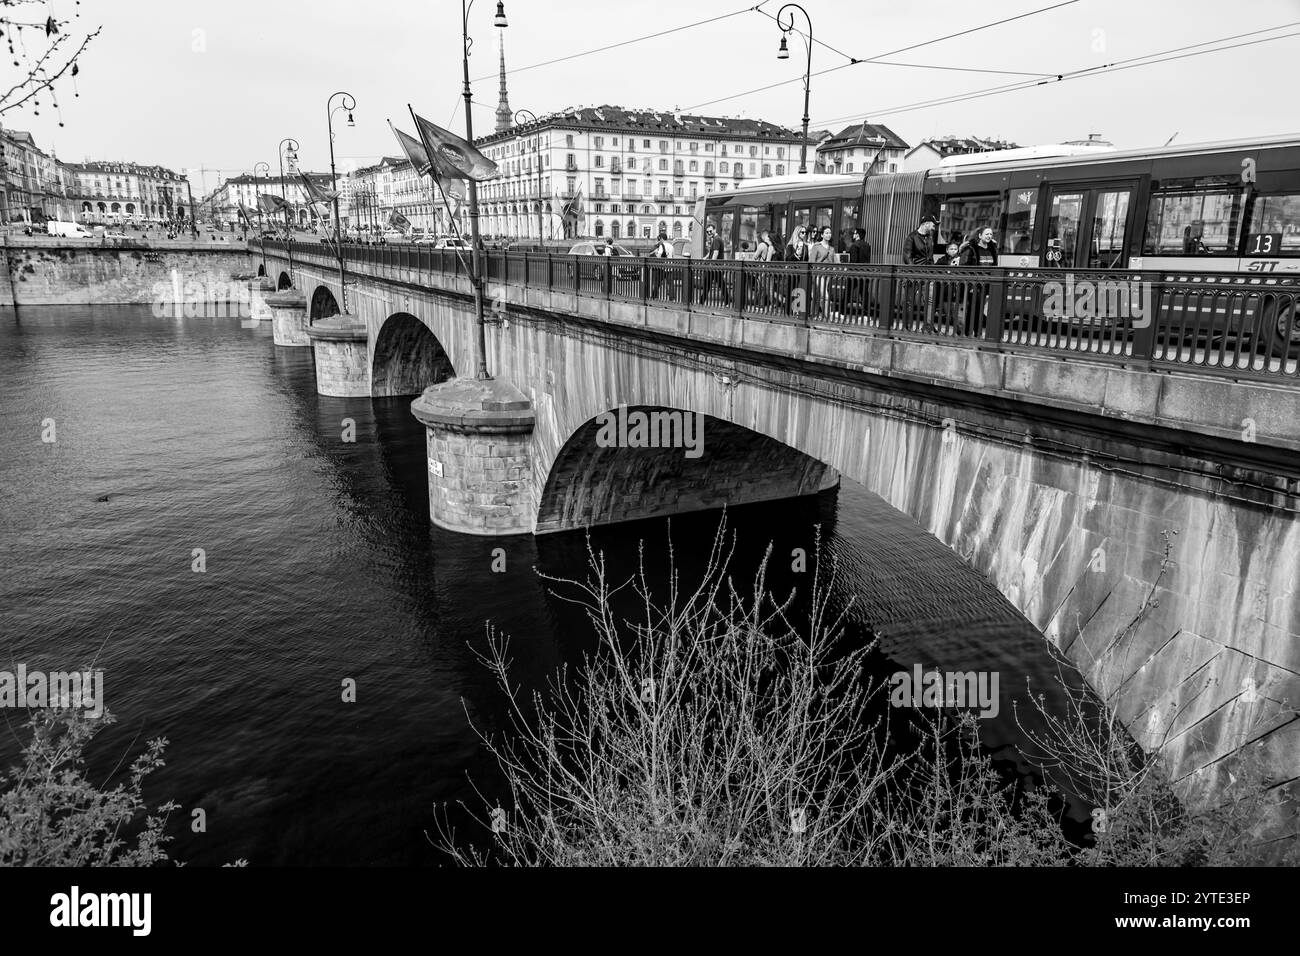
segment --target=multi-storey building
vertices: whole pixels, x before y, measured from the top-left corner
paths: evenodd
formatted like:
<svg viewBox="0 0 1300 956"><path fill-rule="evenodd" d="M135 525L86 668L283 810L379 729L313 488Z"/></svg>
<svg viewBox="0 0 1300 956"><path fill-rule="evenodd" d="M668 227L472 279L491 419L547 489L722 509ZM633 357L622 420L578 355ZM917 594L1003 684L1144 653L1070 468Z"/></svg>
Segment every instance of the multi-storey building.
<svg viewBox="0 0 1300 956"><path fill-rule="evenodd" d="M383 157L378 163L355 170L341 181L340 217L348 228L384 230L390 215L395 212L406 218L413 228L436 234L450 233L448 212L441 199L435 199L430 178L418 176L408 159L396 157Z"/></svg>
<svg viewBox="0 0 1300 956"><path fill-rule="evenodd" d="M800 133L762 121L605 106L562 111L479 139L475 144L499 166L502 175L479 186L481 229L487 235L546 239L585 236L646 239L664 231L673 238L689 234L695 200L713 192L729 190L761 177L788 175L796 170Z"/></svg>
<svg viewBox="0 0 1300 956"><path fill-rule="evenodd" d="M189 183L185 176L160 166L147 166L129 162L89 161L67 165L75 183L72 197L77 219L84 222L102 223L156 221L188 218L190 200Z"/></svg>
<svg viewBox="0 0 1300 956"><path fill-rule="evenodd" d="M861 123L846 128L837 133L821 139L817 148L817 166L829 173L861 175L899 172L903 167L904 157L909 145L885 125Z"/></svg>
<svg viewBox="0 0 1300 956"><path fill-rule="evenodd" d="M911 171L927 169L938 165L940 161L950 156L1019 148L1015 143L994 139L970 137L962 138L951 136L925 140L908 151L902 167L904 171Z"/></svg>
<svg viewBox="0 0 1300 956"><path fill-rule="evenodd" d="M307 228L314 222L332 229L332 204L312 203L305 186L298 175L257 176L252 174L243 174L227 179L199 204L200 210L205 210L215 220L235 228L240 226L239 207L244 205L253 215L258 209L258 197L263 194L284 198L293 208L292 214L300 228ZM305 173L313 182L323 190L331 189L331 176L327 173ZM344 202L340 198L340 215L342 219ZM346 177L339 176L340 183Z"/></svg>
<svg viewBox="0 0 1300 956"><path fill-rule="evenodd" d="M3 190L3 204L0 208L0 214L6 222L40 223L48 219L71 220L74 209L71 188L75 183L67 167L38 147L29 132L16 130L0 130L0 186Z"/></svg>

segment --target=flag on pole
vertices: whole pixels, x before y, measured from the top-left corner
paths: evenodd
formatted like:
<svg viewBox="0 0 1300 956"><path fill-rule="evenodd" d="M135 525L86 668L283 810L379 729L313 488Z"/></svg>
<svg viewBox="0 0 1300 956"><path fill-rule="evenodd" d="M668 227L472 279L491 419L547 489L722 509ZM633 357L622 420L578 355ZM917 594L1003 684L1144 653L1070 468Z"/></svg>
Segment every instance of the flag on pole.
<svg viewBox="0 0 1300 956"><path fill-rule="evenodd" d="M307 202L309 206L317 203L330 204L338 197L340 191L323 189L312 180L305 172L299 171L298 174L303 183L308 198Z"/></svg>
<svg viewBox="0 0 1300 956"><path fill-rule="evenodd" d="M499 176L498 167L467 141L419 116L412 111L412 116L428 157L438 170L439 176L443 177L473 180L479 182Z"/></svg>
<svg viewBox="0 0 1300 956"><path fill-rule="evenodd" d="M405 155L415 169L418 176L428 175L432 177L436 186L441 189L446 198L461 201L468 198L467 187L461 179L454 176L440 175L434 169L424 145L414 137L399 130L389 120L389 125L402 148Z"/></svg>
<svg viewBox="0 0 1300 956"><path fill-rule="evenodd" d="M239 218L243 220L249 227L253 227L250 211L243 203L237 203Z"/></svg>
<svg viewBox="0 0 1300 956"><path fill-rule="evenodd" d="M395 210L392 210L388 218L388 225L389 225L405 233L411 228L411 224L408 218Z"/></svg>
<svg viewBox="0 0 1300 956"><path fill-rule="evenodd" d="M565 204L562 215L565 217L573 216L580 217L585 213L582 204L582 184L578 183L574 197Z"/></svg>
<svg viewBox="0 0 1300 956"><path fill-rule="evenodd" d="M262 211L269 215L273 215L288 207L288 203L280 197L269 194L260 194L258 197L258 204Z"/></svg>

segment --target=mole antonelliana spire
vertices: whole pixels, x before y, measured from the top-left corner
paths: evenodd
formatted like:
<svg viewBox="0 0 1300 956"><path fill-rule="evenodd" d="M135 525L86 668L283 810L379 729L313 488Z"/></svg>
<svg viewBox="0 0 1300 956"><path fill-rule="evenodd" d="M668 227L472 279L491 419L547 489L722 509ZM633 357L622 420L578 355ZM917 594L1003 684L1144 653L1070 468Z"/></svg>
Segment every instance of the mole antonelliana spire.
<svg viewBox="0 0 1300 956"><path fill-rule="evenodd" d="M505 59L504 54L504 37L500 41L500 78L499 101L496 111L496 132L502 132L510 129L513 124L513 115L508 102Z"/></svg>

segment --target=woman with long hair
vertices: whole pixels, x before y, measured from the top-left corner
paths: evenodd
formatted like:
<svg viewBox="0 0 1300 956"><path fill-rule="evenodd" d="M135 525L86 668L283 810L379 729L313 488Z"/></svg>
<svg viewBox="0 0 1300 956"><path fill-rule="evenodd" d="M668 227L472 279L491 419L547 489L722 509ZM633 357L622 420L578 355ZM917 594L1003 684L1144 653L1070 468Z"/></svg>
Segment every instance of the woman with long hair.
<svg viewBox="0 0 1300 956"><path fill-rule="evenodd" d="M802 287L804 274L802 270L791 270L785 274L788 311L792 314L806 314L808 307L805 291ZM785 262L808 263L810 251L806 238L806 228L800 224L793 229L786 249Z"/></svg>

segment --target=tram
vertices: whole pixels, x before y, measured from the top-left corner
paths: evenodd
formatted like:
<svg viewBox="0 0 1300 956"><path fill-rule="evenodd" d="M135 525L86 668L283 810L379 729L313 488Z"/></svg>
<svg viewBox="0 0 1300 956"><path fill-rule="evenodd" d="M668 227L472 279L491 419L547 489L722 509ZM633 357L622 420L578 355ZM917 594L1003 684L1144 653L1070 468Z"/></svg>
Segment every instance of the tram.
<svg viewBox="0 0 1300 956"><path fill-rule="evenodd" d="M828 225L840 251L847 247L853 227L864 227L874 263L901 264L903 243L924 214L937 216L939 242L958 236L969 239L986 225L993 228L1000 248L999 266L1024 269L1155 270L1171 273L1300 273L1300 135L1134 150L1112 150L1086 144L1038 147L950 157L929 170L868 176L810 175L763 180L732 191L711 194L696 203L692 255L703 255L703 224L713 223L730 258L755 245L764 230L784 246L795 226L808 226L811 235Z"/></svg>

